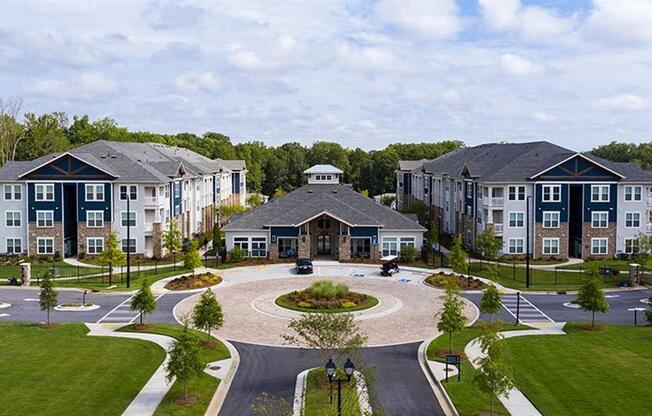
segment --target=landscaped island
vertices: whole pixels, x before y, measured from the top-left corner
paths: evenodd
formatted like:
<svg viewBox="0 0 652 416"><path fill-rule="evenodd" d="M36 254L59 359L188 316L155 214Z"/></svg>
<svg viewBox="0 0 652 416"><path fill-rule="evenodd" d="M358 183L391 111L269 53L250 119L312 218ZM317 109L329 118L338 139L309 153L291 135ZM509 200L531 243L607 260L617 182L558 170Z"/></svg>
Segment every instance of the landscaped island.
<svg viewBox="0 0 652 416"><path fill-rule="evenodd" d="M223 279L219 276L209 272L208 272L199 274L181 276L172 280L165 285L165 288L169 290L188 290L204 288L219 284Z"/></svg>
<svg viewBox="0 0 652 416"><path fill-rule="evenodd" d="M333 282L325 280L313 283L309 288L299 291L295 291L278 297L275 302L278 306L289 309L302 312L325 312L330 313L358 311L370 308L378 304L378 299L369 295L350 291L347 285L341 284L334 285Z"/></svg>
<svg viewBox="0 0 652 416"><path fill-rule="evenodd" d="M424 280L428 284L440 288L445 288L449 282L454 282L460 290L484 290L487 286L485 283L478 279L471 277L467 277L459 275L449 274L442 272L440 272L429 276Z"/></svg>

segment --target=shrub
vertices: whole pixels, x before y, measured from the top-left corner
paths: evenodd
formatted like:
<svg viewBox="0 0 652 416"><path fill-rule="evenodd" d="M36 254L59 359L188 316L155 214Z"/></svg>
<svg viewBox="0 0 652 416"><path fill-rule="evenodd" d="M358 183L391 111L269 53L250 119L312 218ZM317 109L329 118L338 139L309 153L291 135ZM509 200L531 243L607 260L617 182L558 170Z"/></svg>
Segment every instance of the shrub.
<svg viewBox="0 0 652 416"><path fill-rule="evenodd" d="M312 308L313 306L313 304L309 302L305 301L301 301L297 303L297 306L303 308Z"/></svg>
<svg viewBox="0 0 652 416"><path fill-rule="evenodd" d="M337 284L335 287L336 297L340 298L344 297L348 294L349 290L348 286L347 286L344 284Z"/></svg>
<svg viewBox="0 0 652 416"><path fill-rule="evenodd" d="M344 308L352 308L356 306L356 304L354 302L350 301L346 301L342 303L341 307Z"/></svg>
<svg viewBox="0 0 652 416"><path fill-rule="evenodd" d="M85 259L86 255L86 253L82 251L78 253L78 259L81 260Z"/></svg>
<svg viewBox="0 0 652 416"><path fill-rule="evenodd" d="M243 249L238 246L237 246L232 249L230 253L230 257L231 261L235 262L242 261L245 257L245 253Z"/></svg>
<svg viewBox="0 0 652 416"><path fill-rule="evenodd" d="M63 260L62 256L60 251L57 251L54 253L53 260L58 262Z"/></svg>
<svg viewBox="0 0 652 416"><path fill-rule="evenodd" d="M412 246L405 246L401 248L400 255L400 260L403 262L408 263L413 262L416 260L417 254L416 248Z"/></svg>
<svg viewBox="0 0 652 416"><path fill-rule="evenodd" d="M336 289L331 281L319 281L312 284L308 290L311 295L316 299L331 299L335 298L337 293Z"/></svg>

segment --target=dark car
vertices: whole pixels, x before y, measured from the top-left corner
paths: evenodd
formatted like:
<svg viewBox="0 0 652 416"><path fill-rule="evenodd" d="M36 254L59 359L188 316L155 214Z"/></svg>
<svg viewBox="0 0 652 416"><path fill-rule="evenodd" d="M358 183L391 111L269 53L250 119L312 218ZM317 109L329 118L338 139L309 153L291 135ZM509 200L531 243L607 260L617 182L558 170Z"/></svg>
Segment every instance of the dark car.
<svg viewBox="0 0 652 416"><path fill-rule="evenodd" d="M299 258L296 262L296 266L297 274L312 274L313 272L313 267L312 260L308 258Z"/></svg>
<svg viewBox="0 0 652 416"><path fill-rule="evenodd" d="M391 276L399 272L400 270L398 265L394 259L391 260L386 262L382 264L381 271L381 275L384 276Z"/></svg>

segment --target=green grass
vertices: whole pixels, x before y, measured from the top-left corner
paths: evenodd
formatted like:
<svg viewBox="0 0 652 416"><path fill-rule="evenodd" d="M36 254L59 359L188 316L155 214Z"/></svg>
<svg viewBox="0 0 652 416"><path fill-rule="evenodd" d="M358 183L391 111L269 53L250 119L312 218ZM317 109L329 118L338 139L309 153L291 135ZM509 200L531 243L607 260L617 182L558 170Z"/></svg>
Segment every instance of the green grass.
<svg viewBox="0 0 652 416"><path fill-rule="evenodd" d="M288 309L300 312L315 313L338 313L351 312L369 309L375 306L379 303L379 300L375 297L368 295L364 303L357 304L355 307L347 308L339 307L341 308L331 308L325 309L300 307L285 298L290 294L286 294L278 297L275 301L276 305Z"/></svg>
<svg viewBox="0 0 652 416"><path fill-rule="evenodd" d="M157 409L155 415L203 415L207 408L219 384L220 380L202 372L202 374L191 379L188 384L188 392L198 398L197 402L191 406L183 406L173 403L176 399L183 396L183 384L178 382L174 384ZM204 364L229 358L230 356L229 352L225 345L212 336L210 341L218 346L214 348L201 347L200 358ZM145 332L169 336L176 339L184 329L180 326L167 324L155 324L144 331L135 330L134 325L121 328L120 331L131 332ZM199 339L203 341L207 340L207 334L197 331L191 330L197 335Z"/></svg>
<svg viewBox="0 0 652 416"><path fill-rule="evenodd" d="M50 415L118 415L122 413L166 357L162 348L147 341L87 336L88 329L82 324L63 324L51 329L42 329L38 325L24 324L4 324L0 325L0 382L0 415L37 415L46 413Z"/></svg>
<svg viewBox="0 0 652 416"><path fill-rule="evenodd" d="M150 258L146 258L132 259L134 264L139 263L143 266L152 266L158 264L159 266L163 266L170 265L174 263L172 256L167 258L157 260ZM83 259L78 259L78 261L86 264L93 265L100 265L98 257L87 257ZM175 258L176 262L180 262L183 261L183 254L179 254Z"/></svg>
<svg viewBox="0 0 652 416"><path fill-rule="evenodd" d="M507 357L514 369L515 383L544 415L651 415L652 411L650 368L652 370L652 327L604 325L604 331L587 331L580 328L586 324L566 324L566 336L553 336L521 337L507 340Z"/></svg>
<svg viewBox="0 0 652 416"><path fill-rule="evenodd" d="M99 274L108 269L99 267L80 267L72 266L62 261L60 262L38 263L31 264L31 269L32 279L35 283L37 279L37 274L42 278L46 272L51 271L53 267L57 269L61 277L84 276L95 274ZM13 278L14 277L19 279L21 274L21 267L16 264L4 264L0 266L0 279L3 279L0 283L5 284L4 279Z"/></svg>
<svg viewBox="0 0 652 416"><path fill-rule="evenodd" d="M472 415L482 412L489 412L490 408L490 396L479 390L473 382L473 379L476 371L466 357L462 355L461 370L461 381L457 383L457 377L450 379L448 383L442 382L458 411L461 416ZM453 335L452 340L452 347L453 351L463 352L465 347L468 343L482 334L482 328L479 326L467 327L460 332ZM443 334L431 342L427 349L427 356L429 360L444 362L445 359L437 355L438 350L448 352L448 336ZM499 401L495 399L494 404L494 412L498 415L507 415L507 412ZM501 327L503 331L510 330L530 329L522 325L516 326L509 324L503 323Z"/></svg>
<svg viewBox="0 0 652 416"><path fill-rule="evenodd" d="M333 404L330 403L330 385L324 369L320 368L309 371L307 379L305 401L305 416L328 416L337 414L337 385L333 383ZM360 415L360 411L357 390L353 382L342 384L342 415L355 416Z"/></svg>
<svg viewBox="0 0 652 416"><path fill-rule="evenodd" d="M585 270L591 267L597 267L606 266L613 269L621 271L629 271L629 265L632 263L639 263L635 260L592 260L581 263L559 266L560 268L564 269L581 270ZM652 268L652 259L644 264L643 263L643 267L648 269Z"/></svg>
<svg viewBox="0 0 652 416"><path fill-rule="evenodd" d="M189 269L185 269L181 267L163 267L156 270L152 269L148 270L144 270L138 273L136 269L132 270L130 282L130 289L133 290L139 289L143 280L147 280L150 285L162 279L169 277L191 273ZM64 281L55 281L55 287L68 287L103 290L108 290L109 284L108 275L101 279L97 277L93 277ZM116 287L109 289L115 291L127 290L126 277L126 273L120 274L117 273L112 276L112 285Z"/></svg>

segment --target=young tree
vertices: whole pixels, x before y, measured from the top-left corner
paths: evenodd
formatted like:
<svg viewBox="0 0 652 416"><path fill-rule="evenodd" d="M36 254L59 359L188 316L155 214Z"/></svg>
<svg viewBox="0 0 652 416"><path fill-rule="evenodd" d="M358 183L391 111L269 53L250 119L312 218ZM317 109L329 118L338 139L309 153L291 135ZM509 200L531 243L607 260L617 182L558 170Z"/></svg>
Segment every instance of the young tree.
<svg viewBox="0 0 652 416"><path fill-rule="evenodd" d="M192 270L194 276L194 269L201 267L202 263L201 264L201 259L196 243L193 241L189 244L188 249L184 254L184 267Z"/></svg>
<svg viewBox="0 0 652 416"><path fill-rule="evenodd" d="M261 195L257 193L253 193L248 196L246 201L248 206L252 208L258 207L259 206L263 204L263 199Z"/></svg>
<svg viewBox="0 0 652 416"><path fill-rule="evenodd" d="M644 233L640 233L636 241L638 247L638 251L635 255L635 260L643 266L648 262L652 254L652 236Z"/></svg>
<svg viewBox="0 0 652 416"><path fill-rule="evenodd" d="M50 310L56 306L58 299L58 295L56 291L53 287L53 283L50 277L50 272L47 272L44 276L41 285L41 289L39 297L39 301L40 309L46 311L47 320L46 321L47 327L51 326L50 325Z"/></svg>
<svg viewBox="0 0 652 416"><path fill-rule="evenodd" d="M179 251L182 247L182 242L181 233L177 226L176 221L173 217L170 221L167 232L165 233L163 241L163 247L171 253L174 254Z"/></svg>
<svg viewBox="0 0 652 416"><path fill-rule="evenodd" d="M22 99L13 97L4 98L0 96L0 167L9 161L13 161L16 157L17 150L19 143L24 137L24 126L18 120L22 106Z"/></svg>
<svg viewBox="0 0 652 416"><path fill-rule="evenodd" d="M452 353L452 337L453 333L462 330L466 322L466 319L463 313L463 301L458 295L458 289L455 282L450 282L447 284L442 311L435 316L439 318L437 325L438 330L449 335L449 353Z"/></svg>
<svg viewBox="0 0 652 416"><path fill-rule="evenodd" d="M272 196L272 199L277 199L285 195L286 193L286 192L283 188L279 187L277 187L274 192Z"/></svg>
<svg viewBox="0 0 652 416"><path fill-rule="evenodd" d="M450 262L451 266L455 272L459 273L463 273L467 270L466 263L466 258L467 256L462 246L462 239L460 234L455 236L453 248L450 254Z"/></svg>
<svg viewBox="0 0 652 416"><path fill-rule="evenodd" d="M104 250L98 255L98 260L101 265L110 265L110 272L112 272L113 266L117 266L121 265L125 263L125 254L119 246L118 238L118 234L114 231L112 231L107 238Z"/></svg>
<svg viewBox="0 0 652 416"><path fill-rule="evenodd" d="M171 346L168 352L170 356L166 369L167 373L166 377L169 383L175 378L182 382L184 386L184 401L188 402L188 383L191 378L200 374L204 368L200 356L200 347L199 342L195 336L191 333L186 322L183 331Z"/></svg>
<svg viewBox="0 0 652 416"><path fill-rule="evenodd" d="M651 325L652 323L652 294L651 294L648 300L648 305L649 303L650 308L645 311L645 314L646 318Z"/></svg>
<svg viewBox="0 0 652 416"><path fill-rule="evenodd" d="M489 314L489 318L490 324L492 321L492 315L499 311L501 307L501 299L500 294L498 290L495 285L491 284L484 291L481 300L480 306L480 310L484 313Z"/></svg>
<svg viewBox="0 0 652 416"><path fill-rule="evenodd" d="M207 333L207 343L210 343L211 329L219 329L223 323L223 315L221 307L212 290L208 289L201 295L199 302L195 306L193 312L193 323L196 327L206 331Z"/></svg>
<svg viewBox="0 0 652 416"><path fill-rule="evenodd" d="M499 342L500 338L497 325L486 325L484 334L479 337L480 348L483 353L475 362L478 367L473 380L480 390L486 393L490 396L490 414L493 416L494 398L498 396L509 396L509 392L513 387L513 383L510 378L511 370L504 359L504 347L503 343Z"/></svg>
<svg viewBox="0 0 652 416"><path fill-rule="evenodd" d="M396 196L394 195L382 195L380 199L380 203L385 206L390 207L393 205L396 200Z"/></svg>
<svg viewBox="0 0 652 416"><path fill-rule="evenodd" d="M592 327L595 327L595 312L607 312L609 308L609 305L605 297L601 287L601 281L595 277L589 277L579 290L577 299L577 303L583 310L592 312Z"/></svg>
<svg viewBox="0 0 652 416"><path fill-rule="evenodd" d="M140 325L143 325L144 315L153 313L156 308L156 300L153 295L147 281L145 279L142 283L141 289L136 293L132 299L131 304L131 310L140 312Z"/></svg>
<svg viewBox="0 0 652 416"><path fill-rule="evenodd" d="M484 231L477 236L475 241L477 250L483 255L483 257L490 261L497 261L500 251L502 247L502 241L496 238L492 227L487 227Z"/></svg>
<svg viewBox="0 0 652 416"><path fill-rule="evenodd" d="M216 256L219 256L219 254L222 250L222 244L223 234L221 229L219 225L215 224L213 228L212 237L213 243L213 247Z"/></svg>
<svg viewBox="0 0 652 416"><path fill-rule="evenodd" d="M232 216L236 215L240 215L245 213L249 211L247 207L240 205L225 205L219 207L220 224L225 224Z"/></svg>
<svg viewBox="0 0 652 416"><path fill-rule="evenodd" d="M433 245L438 243L438 232L434 225L430 227L430 228L426 234L426 240L428 244L428 249L431 250Z"/></svg>

